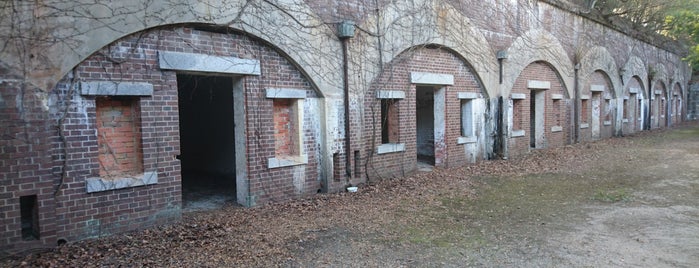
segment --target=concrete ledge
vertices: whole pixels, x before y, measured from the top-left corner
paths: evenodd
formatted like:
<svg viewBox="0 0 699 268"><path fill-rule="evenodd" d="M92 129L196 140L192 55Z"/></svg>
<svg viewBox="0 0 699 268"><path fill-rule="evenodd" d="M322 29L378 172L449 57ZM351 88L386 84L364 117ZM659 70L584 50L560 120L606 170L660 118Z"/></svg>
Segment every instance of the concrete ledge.
<svg viewBox="0 0 699 268"><path fill-rule="evenodd" d="M606 126L610 126L612 124L611 121L603 121L603 125Z"/></svg>
<svg viewBox="0 0 699 268"><path fill-rule="evenodd" d="M526 94L520 93L512 93L510 98L513 100L519 100L526 99Z"/></svg>
<svg viewBox="0 0 699 268"><path fill-rule="evenodd" d="M548 81L528 80L527 87L532 90L547 90L551 88L551 85L549 81Z"/></svg>
<svg viewBox="0 0 699 268"><path fill-rule="evenodd" d="M657 95L661 95L662 93L662 91L660 90L656 90L653 92Z"/></svg>
<svg viewBox="0 0 699 268"><path fill-rule="evenodd" d="M405 97L405 93L406 92L402 91L381 90L380 90L376 92L376 97L379 99L404 99Z"/></svg>
<svg viewBox="0 0 699 268"><path fill-rule="evenodd" d="M457 98L460 99L477 99L481 97L481 95L480 93L470 92L458 92Z"/></svg>
<svg viewBox="0 0 699 268"><path fill-rule="evenodd" d="M89 81L87 82L80 82L81 95L98 96L152 96L153 92L153 86L151 83L141 82L128 82L106 81Z"/></svg>
<svg viewBox="0 0 699 268"><path fill-rule="evenodd" d="M590 87L590 91L593 92L601 92L605 91L606 87L605 85L591 85Z"/></svg>
<svg viewBox="0 0 699 268"><path fill-rule="evenodd" d="M590 96L588 95L581 95L580 99L582 100L586 100L590 99Z"/></svg>
<svg viewBox="0 0 699 268"><path fill-rule="evenodd" d="M584 129L589 128L589 124L587 123L581 123L580 125L580 129Z"/></svg>
<svg viewBox="0 0 699 268"><path fill-rule="evenodd" d="M563 95L561 94L552 94L551 97L551 99L555 100L559 100L563 99Z"/></svg>
<svg viewBox="0 0 699 268"><path fill-rule="evenodd" d="M627 118L623 119L622 120L623 123L628 123L629 121L629 119L625 119Z"/></svg>
<svg viewBox="0 0 699 268"><path fill-rule="evenodd" d="M303 155L293 156L286 156L282 158L268 158L268 167L269 169L273 168L277 168L290 166L303 165L308 163L308 158L306 154L301 154Z"/></svg>
<svg viewBox="0 0 699 268"><path fill-rule="evenodd" d="M554 126L551 128L551 132L562 132L563 129L562 126Z"/></svg>
<svg viewBox="0 0 699 268"><path fill-rule="evenodd" d="M454 85L454 76L449 74L426 73L424 72L411 72L411 83L416 84L444 85Z"/></svg>
<svg viewBox="0 0 699 268"><path fill-rule="evenodd" d="M467 137L459 137L457 141L457 144L465 144L476 143L477 141L477 137L475 136L469 136Z"/></svg>
<svg viewBox="0 0 699 268"><path fill-rule="evenodd" d="M252 59L244 59L233 57L228 57L190 53L158 51L159 61L159 68L166 70L175 70L201 72L234 74L249 75L260 75L260 61Z"/></svg>
<svg viewBox="0 0 699 268"><path fill-rule="evenodd" d="M275 98L298 99L305 99L306 97L306 91L302 89L279 88L266 88L266 98Z"/></svg>
<svg viewBox="0 0 699 268"><path fill-rule="evenodd" d="M640 92L640 88L632 87L633 88L629 88L629 93L636 94Z"/></svg>
<svg viewBox="0 0 699 268"><path fill-rule="evenodd" d="M520 137L525 136L526 133L525 130L513 130L512 132L511 130L510 137Z"/></svg>
<svg viewBox="0 0 699 268"><path fill-rule="evenodd" d="M134 187L156 184L158 183L158 177L157 172L146 172L141 175L136 177L130 177L114 179L105 179L97 177L91 178L86 179L86 189L87 193L91 193L96 192L113 190Z"/></svg>
<svg viewBox="0 0 699 268"><path fill-rule="evenodd" d="M628 96L624 96L623 98L624 100L628 100L631 98Z"/></svg>
<svg viewBox="0 0 699 268"><path fill-rule="evenodd" d="M389 153L400 152L405 151L405 145L401 143L390 143L386 144L382 144L377 147L377 154L384 154Z"/></svg>

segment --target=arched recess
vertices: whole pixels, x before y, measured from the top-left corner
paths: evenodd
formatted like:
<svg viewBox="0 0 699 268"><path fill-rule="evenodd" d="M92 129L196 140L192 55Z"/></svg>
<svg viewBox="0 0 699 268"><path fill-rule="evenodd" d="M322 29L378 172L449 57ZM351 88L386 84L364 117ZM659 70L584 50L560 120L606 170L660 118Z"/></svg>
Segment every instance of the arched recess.
<svg viewBox="0 0 699 268"><path fill-rule="evenodd" d="M685 100L683 92L682 84L679 82L675 82L670 92L668 101L670 106L669 105L670 112L669 110L670 116L670 121L672 125L680 123L683 121L683 116L685 113L684 104Z"/></svg>
<svg viewBox="0 0 699 268"><path fill-rule="evenodd" d="M616 98L622 95L621 79L619 74L619 70L614 59L606 48L600 46L596 46L591 48L585 53L580 62L579 81L585 83L592 74L597 71L601 71L607 75L613 87L611 90Z"/></svg>
<svg viewBox="0 0 699 268"><path fill-rule="evenodd" d="M65 40L50 43L36 49L33 59L29 60L29 82L44 90L50 89L75 66L104 46L127 35L160 26L175 24L202 23L228 27L251 34L278 48L308 76L314 86L325 96L341 96L342 92L341 51L340 44L332 30L315 17L311 9L302 0L280 0L273 5L265 1L253 2L242 0L226 0L206 3L194 0L186 0L174 5L170 3L154 4L137 4L127 1L119 1L112 3L107 7L103 5L87 5L74 1L66 1L50 7L56 10L69 10L82 16L72 16L69 21L60 16L50 16L43 18L42 23L32 26L36 32L49 31L60 26L60 35L70 37ZM11 48L0 52L2 60L14 66L21 66L22 60ZM308 48L324 48L309 53ZM27 12L33 12L31 8Z"/></svg>
<svg viewBox="0 0 699 268"><path fill-rule="evenodd" d="M485 37L482 33L470 20L447 3L440 0L424 0L410 1L402 0L390 3L380 11L379 20L374 17L365 21L360 27L364 29L379 29L380 47L378 42L370 42L368 46L359 51L354 51L355 57L354 61L363 63L352 68L363 68L357 72L365 72L364 88L368 88L373 80L377 78L381 71L380 65L391 62L402 53L414 47L426 44L433 44L448 48L462 58L467 59L478 78L482 83L489 96L497 96L497 71L498 65L495 55ZM415 10L421 10L417 14Z"/></svg>
<svg viewBox="0 0 699 268"><path fill-rule="evenodd" d="M645 64L642 59L636 56L632 56L625 64L620 73L622 79L622 83L627 87L631 82L631 80L636 79L640 82L640 86L642 90L642 95L645 100L648 96L648 93L646 89L648 88L647 80L648 74L648 70Z"/></svg>
<svg viewBox="0 0 699 268"><path fill-rule="evenodd" d="M651 128L657 128L664 127L666 123L666 118L667 112L666 108L668 83L668 76L665 65L658 64L649 67L649 74L651 78L651 94L650 99L651 103L650 107L651 119Z"/></svg>
<svg viewBox="0 0 699 268"><path fill-rule="evenodd" d="M394 176L415 168L417 163L429 165L454 167L486 158L491 149L486 125L488 94L468 61L449 48L432 44L421 44L407 49L384 65L384 69L372 83L364 98L364 121L365 151L373 152L368 156L366 173L370 176Z"/></svg>
<svg viewBox="0 0 699 268"><path fill-rule="evenodd" d="M573 64L557 38L548 32L540 29L534 29L517 38L507 50L507 54L508 58L504 61L504 69L502 89L503 96L509 96L516 80L524 69L532 63L542 61L547 63L556 71L563 83L566 91L569 98L573 96L574 76Z"/></svg>

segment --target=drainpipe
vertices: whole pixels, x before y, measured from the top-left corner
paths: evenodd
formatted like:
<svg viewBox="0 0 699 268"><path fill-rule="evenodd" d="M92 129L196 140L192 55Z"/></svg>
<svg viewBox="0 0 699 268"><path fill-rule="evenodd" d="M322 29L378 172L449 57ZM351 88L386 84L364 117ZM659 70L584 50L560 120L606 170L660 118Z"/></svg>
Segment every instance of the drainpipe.
<svg viewBox="0 0 699 268"><path fill-rule="evenodd" d="M648 112L646 112L646 121L644 125L644 129L649 131L652 127L651 119L652 101L653 93L652 91L653 87L652 82L654 74L654 70L653 69L649 67L648 78L647 76L648 82L648 103L647 108L648 106Z"/></svg>
<svg viewBox="0 0 699 268"><path fill-rule="evenodd" d="M355 25L353 21L343 21L338 24L338 36L341 42L343 55L343 83L344 97L345 129L345 169L347 178L351 178L352 174L351 170L351 144L350 109L349 105L350 105L348 74L348 46L347 44L350 38L354 36Z"/></svg>
<svg viewBox="0 0 699 268"><path fill-rule="evenodd" d="M580 99L579 76L580 65L579 63L574 66L574 120L573 143L579 143L579 134L580 128L579 123L580 125L579 119L580 115L580 102L579 104Z"/></svg>

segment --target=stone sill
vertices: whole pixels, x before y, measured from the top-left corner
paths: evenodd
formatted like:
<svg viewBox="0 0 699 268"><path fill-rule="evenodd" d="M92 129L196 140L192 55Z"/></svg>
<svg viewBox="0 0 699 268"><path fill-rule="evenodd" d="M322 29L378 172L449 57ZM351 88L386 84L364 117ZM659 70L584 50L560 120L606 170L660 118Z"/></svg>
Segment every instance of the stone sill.
<svg viewBox="0 0 699 268"><path fill-rule="evenodd" d="M520 137L525 136L526 133L525 130L515 130L511 131L511 132L510 136L514 138L515 137Z"/></svg>
<svg viewBox="0 0 699 268"><path fill-rule="evenodd" d="M622 120L623 123L628 123L629 121L629 119L625 119L627 118L623 119Z"/></svg>
<svg viewBox="0 0 699 268"><path fill-rule="evenodd" d="M300 154L302 155L290 156L278 157L272 158L268 158L268 167L269 169L276 168L292 166L300 165L304 165L308 163L308 158L306 154Z"/></svg>
<svg viewBox="0 0 699 268"><path fill-rule="evenodd" d="M603 124L605 126L610 126L612 124L611 121L604 121Z"/></svg>
<svg viewBox="0 0 699 268"><path fill-rule="evenodd" d="M477 137L475 136L469 136L467 137L459 137L457 141L457 144L465 144L476 143L477 141Z"/></svg>
<svg viewBox="0 0 699 268"><path fill-rule="evenodd" d="M96 177L86 179L86 189L87 193L106 191L142 186L149 185L158 184L158 177L157 172L146 172L141 175L134 177L129 177L114 179L107 179Z"/></svg>
<svg viewBox="0 0 699 268"><path fill-rule="evenodd" d="M562 126L554 126L551 128L551 132L562 132L563 129Z"/></svg>
<svg viewBox="0 0 699 268"><path fill-rule="evenodd" d="M377 154L384 154L397 152L401 152L405 151L405 145L401 143L390 143L386 144L382 144L377 147Z"/></svg>
<svg viewBox="0 0 699 268"><path fill-rule="evenodd" d="M580 129L584 129L589 128L589 124L587 123L583 123L581 124L580 125Z"/></svg>

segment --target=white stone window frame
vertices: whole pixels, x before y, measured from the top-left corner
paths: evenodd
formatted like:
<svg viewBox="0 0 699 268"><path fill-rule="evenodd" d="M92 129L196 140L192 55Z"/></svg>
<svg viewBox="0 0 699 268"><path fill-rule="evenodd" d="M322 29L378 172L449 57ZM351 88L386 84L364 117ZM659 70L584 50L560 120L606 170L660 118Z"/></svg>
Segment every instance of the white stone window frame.
<svg viewBox="0 0 699 268"><path fill-rule="evenodd" d="M474 100L482 98L481 94L473 92L458 92L457 97L460 101L461 123L461 128L465 127L464 126L466 118L463 116L465 112L464 110L467 106L470 114L470 123L467 132L470 132L470 135L460 136L457 140L457 144L465 144L476 143L477 139L475 125L475 110L473 109L474 105Z"/></svg>
<svg viewBox="0 0 699 268"><path fill-rule="evenodd" d="M265 88L266 99L287 99L292 101L291 105L296 126L294 126L296 139L293 144L297 146L295 150L299 154L280 157L276 157L268 158L268 169L300 165L304 165L308 163L308 157L304 149L304 139L303 135L304 123L304 101L306 97L306 90L302 89L288 88Z"/></svg>
<svg viewBox="0 0 699 268"><path fill-rule="evenodd" d="M376 151L377 154L385 154L392 153L401 152L405 151L405 143L384 143L377 146ZM380 90L376 92L376 98L380 100L388 99L391 100L400 100L405 98L405 91L384 90Z"/></svg>
<svg viewBox="0 0 699 268"><path fill-rule="evenodd" d="M153 95L153 87L152 83L142 82L110 81L83 81L79 83L80 89L81 96L113 96L136 97L148 97ZM86 192L90 193L114 190L141 186L158 184L158 175L157 171L144 171L143 173L133 176L111 179L107 179L99 177L91 177L86 179Z"/></svg>

